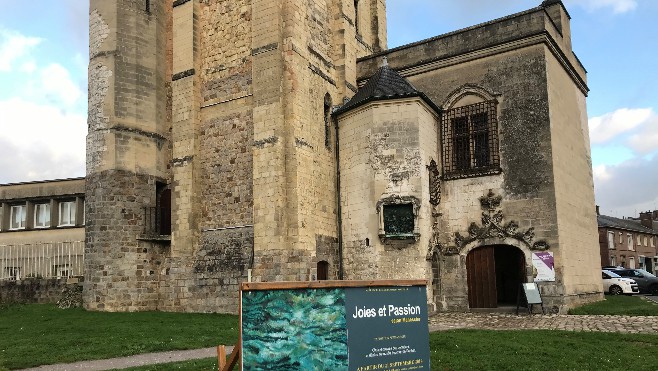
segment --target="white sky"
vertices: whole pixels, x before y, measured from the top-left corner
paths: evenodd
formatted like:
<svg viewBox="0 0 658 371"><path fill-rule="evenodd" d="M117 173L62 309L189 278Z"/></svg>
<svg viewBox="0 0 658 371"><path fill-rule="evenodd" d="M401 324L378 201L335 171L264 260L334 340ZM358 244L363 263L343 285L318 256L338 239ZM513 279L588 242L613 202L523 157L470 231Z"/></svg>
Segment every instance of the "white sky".
<svg viewBox="0 0 658 371"><path fill-rule="evenodd" d="M3 0L3 10L0 19L0 183L84 176L85 158L88 20L88 0ZM574 50L588 71L588 83L591 90L588 103L596 200L604 214L616 216L637 216L638 212L658 208L658 52L658 0L564 0L571 15ZM540 0L388 0L389 47L394 47L486 21L539 5Z"/></svg>

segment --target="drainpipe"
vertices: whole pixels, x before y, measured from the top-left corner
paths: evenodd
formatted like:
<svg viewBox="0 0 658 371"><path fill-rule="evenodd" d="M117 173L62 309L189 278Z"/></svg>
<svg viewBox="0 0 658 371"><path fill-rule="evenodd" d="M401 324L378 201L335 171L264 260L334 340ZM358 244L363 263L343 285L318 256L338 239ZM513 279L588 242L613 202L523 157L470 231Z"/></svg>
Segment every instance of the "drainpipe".
<svg viewBox="0 0 658 371"><path fill-rule="evenodd" d="M338 253L339 265L338 280L344 280L343 255L343 245L342 222L341 193L341 182L339 145L339 129L337 117L331 117L334 122L336 139L335 143L336 177L337 211L337 225Z"/></svg>

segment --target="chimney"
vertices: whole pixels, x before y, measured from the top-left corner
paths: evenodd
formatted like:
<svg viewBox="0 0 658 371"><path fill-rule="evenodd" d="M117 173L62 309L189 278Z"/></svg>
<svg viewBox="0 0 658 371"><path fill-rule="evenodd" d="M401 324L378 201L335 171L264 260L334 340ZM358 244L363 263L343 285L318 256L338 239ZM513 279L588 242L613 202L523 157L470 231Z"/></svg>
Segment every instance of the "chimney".
<svg viewBox="0 0 658 371"><path fill-rule="evenodd" d="M600 206L598 205L596 205L596 215L599 216L600 216Z"/></svg>
<svg viewBox="0 0 658 371"><path fill-rule="evenodd" d="M651 211L647 211L649 212L641 212L640 215L640 224L645 227L651 229L653 229L652 216L653 216Z"/></svg>

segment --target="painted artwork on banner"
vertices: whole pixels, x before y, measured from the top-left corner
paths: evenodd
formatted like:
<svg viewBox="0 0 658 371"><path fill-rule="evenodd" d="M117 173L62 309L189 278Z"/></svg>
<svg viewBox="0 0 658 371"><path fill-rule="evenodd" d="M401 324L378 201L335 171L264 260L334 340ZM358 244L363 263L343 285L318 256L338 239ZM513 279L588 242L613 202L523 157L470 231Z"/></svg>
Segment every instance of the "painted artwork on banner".
<svg viewBox="0 0 658 371"><path fill-rule="evenodd" d="M357 287L251 291L242 291L242 342L243 370L322 370L326 369L358 371L381 370L430 370L429 355L429 337L425 286L383 286L379 287Z"/></svg>
<svg viewBox="0 0 658 371"><path fill-rule="evenodd" d="M537 282L555 282L554 258L553 253L545 251L546 252L534 252L532 256L532 260L533 268L535 276L534 281Z"/></svg>
<svg viewBox="0 0 658 371"><path fill-rule="evenodd" d="M347 346L347 332L345 322L345 294L343 289L327 289L323 290L284 290L243 292L242 304L243 370L318 370L322 369L347 370L348 363Z"/></svg>

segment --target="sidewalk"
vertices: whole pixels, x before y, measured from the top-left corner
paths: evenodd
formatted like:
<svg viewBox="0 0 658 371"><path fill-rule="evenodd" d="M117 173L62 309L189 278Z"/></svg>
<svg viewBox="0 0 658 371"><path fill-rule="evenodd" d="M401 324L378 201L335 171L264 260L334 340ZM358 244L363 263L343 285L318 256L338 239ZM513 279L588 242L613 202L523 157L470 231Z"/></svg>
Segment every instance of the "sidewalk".
<svg viewBox="0 0 658 371"><path fill-rule="evenodd" d="M208 348L179 351L172 351L156 353L149 353L126 357L115 358L102 360L84 361L67 364L46 365L24 370L32 371L42 370L55 371L85 370L104 370L121 369L131 367L167 363L214 357L218 355L215 347ZM233 350L233 346L228 346L226 349L228 355Z"/></svg>
<svg viewBox="0 0 658 371"><path fill-rule="evenodd" d="M550 330L580 331L658 334L658 316L651 317L645 316L607 316L585 315L519 315L503 313L438 313L429 318L429 327L431 332L458 329L519 330L541 329ZM193 350L151 353L111 359L42 366L28 370L68 371L73 370L104 370L119 369L137 366L166 363L204 358L216 357L216 347ZM227 347L227 355L232 351L233 347Z"/></svg>

